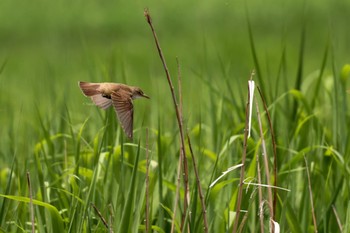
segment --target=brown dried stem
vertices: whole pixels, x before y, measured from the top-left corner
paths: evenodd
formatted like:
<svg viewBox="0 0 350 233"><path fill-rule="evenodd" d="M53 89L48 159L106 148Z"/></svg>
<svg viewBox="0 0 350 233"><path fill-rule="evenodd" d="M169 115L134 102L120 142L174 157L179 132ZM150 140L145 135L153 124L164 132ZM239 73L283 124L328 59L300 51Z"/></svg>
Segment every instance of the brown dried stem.
<svg viewBox="0 0 350 233"><path fill-rule="evenodd" d="M270 183L270 178L268 161L268 157L266 147L262 125L261 118L257 101L254 102L256 102L256 106L257 116L259 126L260 136L262 151L262 155L264 163L265 169L266 182L268 186L267 185L268 195L269 204L268 204L270 211L270 216L272 220L273 212L273 206L272 189ZM274 232L273 225L274 224L271 224L272 228L272 231L270 232Z"/></svg>
<svg viewBox="0 0 350 233"><path fill-rule="evenodd" d="M108 223L107 222L104 218L101 213L96 206L92 203L91 204L91 205L97 214L100 218L106 228L109 229Z"/></svg>
<svg viewBox="0 0 350 233"><path fill-rule="evenodd" d="M206 207L204 198L199 177L198 171L195 159L192 148L190 138L187 131L187 135L188 143L189 147L193 163L193 165L195 173L197 185L199 197L201 202L202 207L202 211L204 224L204 232L207 233L208 233L208 225L206 211Z"/></svg>
<svg viewBox="0 0 350 233"><path fill-rule="evenodd" d="M332 209L334 214L337 221L338 226L340 230L340 232L343 232L343 228L338 214L334 205L332 205Z"/></svg>
<svg viewBox="0 0 350 233"><path fill-rule="evenodd" d="M262 192L262 188L259 184L258 188L259 200L259 210L260 228L260 232L263 233L264 233L264 216L263 205L264 207ZM257 170L258 179L258 183L261 184L262 184L260 162L259 156L257 153L256 158L257 162L257 166L258 172Z"/></svg>
<svg viewBox="0 0 350 233"><path fill-rule="evenodd" d="M182 94L182 90L181 75L180 64L178 58L176 58L177 65L178 83L179 103L179 112L181 124L183 125L183 107ZM183 171L188 172L188 163L187 158L183 153L185 149L181 142L180 141L181 146L180 153L180 157L182 160L183 167ZM184 198L184 209L187 210L190 200L190 192L188 182L188 175L185 177L187 178L187 182L185 182L185 194L187 194L187 196L188 197ZM186 214L185 210L182 218L181 230L183 227L184 223L186 215ZM189 219L191 219L191 215L189 215ZM189 232L189 227L188 230Z"/></svg>
<svg viewBox="0 0 350 233"><path fill-rule="evenodd" d="M258 90L266 113L267 115L270 131L272 142L273 147L274 163L273 167L274 179L274 186L277 187L277 151L276 140L272 123L269 111L268 110L266 102L259 87L257 87ZM272 219L275 220L275 216L277 201L277 189L274 189L273 206L273 212L271 216Z"/></svg>
<svg viewBox="0 0 350 233"><path fill-rule="evenodd" d="M184 218L185 212L186 214L189 201L188 203L188 192L189 188L188 181L188 167L186 157L185 147L185 143L183 129L183 124L180 110L179 109L174 88L169 71L167 67L166 62L159 43L152 21L152 19L147 8L146 10L145 8L144 13L146 20L150 27L153 35L158 52L164 68L172 96L173 102L175 108L177 119L177 121L180 133L181 146L180 159L182 160L184 169L183 176L185 189L184 200L185 206L184 204L183 220L181 225L181 229L183 228Z"/></svg>
<svg viewBox="0 0 350 233"><path fill-rule="evenodd" d="M249 94L251 90L249 90L249 85L248 88L248 98L246 106L245 118L246 122L245 123L244 140L243 145L242 160L242 164L240 174L239 188L238 192L236 208L236 215L234 221L233 229L233 233L236 233L237 231L240 213L242 198L243 186L245 170L245 165L247 150L248 133L249 115L249 105L250 103L249 98Z"/></svg>

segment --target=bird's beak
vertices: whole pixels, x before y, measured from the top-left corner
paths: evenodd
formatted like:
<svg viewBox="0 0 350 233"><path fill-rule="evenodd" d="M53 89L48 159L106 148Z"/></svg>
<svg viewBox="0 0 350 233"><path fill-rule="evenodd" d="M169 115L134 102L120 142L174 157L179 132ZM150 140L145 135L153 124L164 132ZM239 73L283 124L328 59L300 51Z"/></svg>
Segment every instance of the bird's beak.
<svg viewBox="0 0 350 233"><path fill-rule="evenodd" d="M150 97L145 94L143 94L142 97L144 97L148 99L150 99Z"/></svg>

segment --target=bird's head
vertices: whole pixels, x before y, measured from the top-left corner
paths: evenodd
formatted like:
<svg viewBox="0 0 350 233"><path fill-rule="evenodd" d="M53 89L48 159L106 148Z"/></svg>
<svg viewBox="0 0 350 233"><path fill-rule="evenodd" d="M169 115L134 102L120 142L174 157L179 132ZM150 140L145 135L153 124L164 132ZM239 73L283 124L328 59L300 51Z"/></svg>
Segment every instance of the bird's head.
<svg viewBox="0 0 350 233"><path fill-rule="evenodd" d="M132 99L140 98L143 97L149 99L151 98L145 94L144 93L139 87L134 87L132 93Z"/></svg>

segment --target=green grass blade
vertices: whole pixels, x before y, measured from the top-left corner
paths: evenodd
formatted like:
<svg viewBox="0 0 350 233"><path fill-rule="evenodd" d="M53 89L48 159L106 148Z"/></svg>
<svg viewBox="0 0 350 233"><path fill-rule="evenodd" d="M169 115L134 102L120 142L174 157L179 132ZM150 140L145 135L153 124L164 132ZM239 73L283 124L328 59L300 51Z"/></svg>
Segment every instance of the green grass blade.
<svg viewBox="0 0 350 233"><path fill-rule="evenodd" d="M9 174L6 186L5 193L6 195L10 193L10 190L12 182L13 175L14 171L14 167L16 163L16 155L14 155L12 162L11 169L9 173ZM3 225L6 218L5 217L5 210L7 203L6 198L1 204L0 216L1 222L0 220L0 225Z"/></svg>
<svg viewBox="0 0 350 233"><path fill-rule="evenodd" d="M163 153L162 138L162 133L160 124L161 124L160 118L158 115L158 127L157 142L158 152L157 150L158 158L158 190L159 201L160 203L164 203L163 196ZM164 229L164 212L163 208L160 208L158 214L158 221L157 221L160 228Z"/></svg>
<svg viewBox="0 0 350 233"><path fill-rule="evenodd" d="M48 210L50 214L51 218L52 228L53 229L57 230L57 232L64 232L64 222L56 207L50 204L37 200L33 199L33 204L36 205L41 206ZM20 196L6 195L0 194L0 196L8 199L16 201L25 203L29 203L30 201L31 200L27 197Z"/></svg>
<svg viewBox="0 0 350 233"><path fill-rule="evenodd" d="M291 205L288 202L284 204L287 208L286 213L286 217L290 230L294 233L298 233L303 232L301 228L300 227L300 223L298 219L297 220L297 216L293 209Z"/></svg>
<svg viewBox="0 0 350 233"><path fill-rule="evenodd" d="M324 72L325 71L328 58L329 44L327 43L324 53L324 54L320 69L320 73L319 73L315 87L314 97L313 95L312 99L311 108L315 108L316 101L319 94L319 91L321 88L322 79Z"/></svg>
<svg viewBox="0 0 350 233"><path fill-rule="evenodd" d="M252 28L250 19L247 6L246 7L246 22L247 22L249 38L250 46L253 58L255 68L254 68L257 75L256 74L257 79L262 91L264 97L265 96L267 99L268 102L270 96L266 95L265 90L266 90L265 81L264 81L260 66L256 48L254 39L253 30Z"/></svg>
<svg viewBox="0 0 350 233"><path fill-rule="evenodd" d="M130 223L133 218L134 205L136 196L135 197L136 189L136 182L138 169L138 165L140 152L140 143L139 141L138 146L137 153L134 165L133 167L131 179L128 193L126 201L124 207L122 216L118 230L118 232L130 232Z"/></svg>
<svg viewBox="0 0 350 233"><path fill-rule="evenodd" d="M167 212L170 217L170 219L174 219L174 214L171 209L162 204L160 204L163 209ZM174 223L176 231L179 233L181 232L179 222L175 219Z"/></svg>
<svg viewBox="0 0 350 233"><path fill-rule="evenodd" d="M346 217L345 220L343 230L342 232L347 233L345 232L350 232L350 202L349 200L347 207Z"/></svg>
<svg viewBox="0 0 350 233"><path fill-rule="evenodd" d="M299 90L301 89L303 75L304 59L305 44L306 36L306 31L305 26L306 28L305 21L302 25L301 34L299 51L298 64L296 79L294 86L294 89ZM295 119L298 111L298 102L296 101L294 101L292 114L292 118Z"/></svg>

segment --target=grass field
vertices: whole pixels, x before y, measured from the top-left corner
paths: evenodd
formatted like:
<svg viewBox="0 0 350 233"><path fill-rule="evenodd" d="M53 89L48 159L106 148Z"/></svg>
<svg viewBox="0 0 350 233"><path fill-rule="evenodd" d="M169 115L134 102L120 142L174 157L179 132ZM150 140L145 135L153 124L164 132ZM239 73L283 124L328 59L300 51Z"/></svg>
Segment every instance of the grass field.
<svg viewBox="0 0 350 233"><path fill-rule="evenodd" d="M31 232L33 223L35 232L145 232L147 227L149 232L268 232L271 217L278 223L282 232L350 232L350 130L348 82L350 74L350 33L349 29L350 2L345 0L273 1L133 1L43 1L26 2L5 0L0 3L0 232ZM118 82L139 86L151 99L139 99L134 102L134 140L128 140L121 129L112 108L105 111L99 109L79 91L78 81L103 82ZM144 7L149 7L155 29L169 69L179 105L182 99L184 150L180 139L181 135L169 86L150 28L144 16ZM256 91L253 105L251 138L246 139L246 104L248 100L248 82L253 68L256 72L253 78L263 94L265 103ZM213 186L209 187L223 172L237 165L236 169L228 173ZM263 104L267 105L270 121ZM272 187L277 179L277 188ZM237 208L241 210L237 219ZM203 201L206 209L203 213Z"/></svg>

